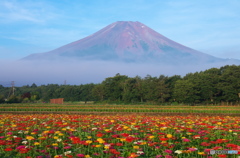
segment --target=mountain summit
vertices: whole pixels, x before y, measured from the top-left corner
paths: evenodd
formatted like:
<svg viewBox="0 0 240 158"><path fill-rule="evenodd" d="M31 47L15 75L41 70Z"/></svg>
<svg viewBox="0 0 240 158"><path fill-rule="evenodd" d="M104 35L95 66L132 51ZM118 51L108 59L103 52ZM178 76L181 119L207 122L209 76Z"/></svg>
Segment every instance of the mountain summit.
<svg viewBox="0 0 240 158"><path fill-rule="evenodd" d="M119 21L109 25L105 27L99 31L89 36L82 39L63 46L51 51L44 53L40 53L32 54L22 59L25 60L53 60L71 58L82 60L100 60L132 62L144 62L173 63L173 64L180 63L212 63L224 60L219 58L214 57L189 48L171 40L155 31L147 26L139 22L125 21Z"/></svg>

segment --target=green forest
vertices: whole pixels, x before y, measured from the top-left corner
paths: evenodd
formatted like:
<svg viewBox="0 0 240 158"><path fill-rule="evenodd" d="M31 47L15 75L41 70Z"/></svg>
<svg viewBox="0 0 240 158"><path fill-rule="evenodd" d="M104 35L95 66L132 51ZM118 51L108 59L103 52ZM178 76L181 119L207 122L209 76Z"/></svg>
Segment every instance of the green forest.
<svg viewBox="0 0 240 158"><path fill-rule="evenodd" d="M79 101L83 101L86 103L89 101L93 101L97 103L134 104L151 104L168 105L172 104L176 105L180 104L195 105L203 104L210 105L218 105L222 104L227 105L238 105L240 98L240 66L232 65L228 65L218 68L212 68L201 72L189 73L184 76L175 75L170 77L162 75L158 77L153 77L149 75L143 78L138 76L134 77L129 77L125 75L117 74L113 77L109 77L97 85L93 83L78 85L65 85L51 84L38 86L35 84L19 87L15 87L13 96L13 91L12 87L5 87L0 84L0 103L36 102L49 102L50 99L55 98L64 98L64 101L74 102Z"/></svg>

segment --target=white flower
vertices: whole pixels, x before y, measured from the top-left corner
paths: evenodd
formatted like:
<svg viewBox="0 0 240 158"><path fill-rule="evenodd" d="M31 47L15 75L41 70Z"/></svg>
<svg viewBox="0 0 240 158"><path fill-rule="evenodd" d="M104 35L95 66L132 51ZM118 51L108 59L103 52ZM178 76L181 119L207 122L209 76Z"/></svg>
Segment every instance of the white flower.
<svg viewBox="0 0 240 158"><path fill-rule="evenodd" d="M71 153L71 151L68 151L64 152L64 154L65 156Z"/></svg>
<svg viewBox="0 0 240 158"><path fill-rule="evenodd" d="M22 144L27 144L27 141L22 141Z"/></svg>
<svg viewBox="0 0 240 158"><path fill-rule="evenodd" d="M63 140L61 139L57 139L57 142L61 142Z"/></svg>
<svg viewBox="0 0 240 158"><path fill-rule="evenodd" d="M181 150L177 150L173 153L181 154L183 152Z"/></svg>
<svg viewBox="0 0 240 158"><path fill-rule="evenodd" d="M145 153L142 151L137 151L137 154L141 155Z"/></svg>

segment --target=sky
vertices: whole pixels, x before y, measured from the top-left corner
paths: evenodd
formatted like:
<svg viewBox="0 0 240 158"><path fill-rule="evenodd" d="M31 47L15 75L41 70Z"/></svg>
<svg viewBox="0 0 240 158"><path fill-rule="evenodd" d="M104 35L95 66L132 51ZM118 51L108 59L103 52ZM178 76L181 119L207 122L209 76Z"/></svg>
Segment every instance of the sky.
<svg viewBox="0 0 240 158"><path fill-rule="evenodd" d="M41 68L35 65L23 63L15 63L13 62L34 53L38 53L47 52L72 42L79 40L96 32L108 25L117 21L138 21L146 25L161 34L174 41L191 48L220 58L231 58L240 59L240 0L137 0L91 0L93 1L84 0L0 0L0 74L1 72L0 84L7 85L14 81L20 85L36 83L38 84L57 83L62 83L66 80L72 84L100 82L107 76L112 76L120 72L128 74L135 72L132 76L141 74L144 75L151 73L156 74L165 71L170 75L174 74L171 68L160 71L156 69L154 71L154 65L145 67L146 71L138 71L137 66L125 71L122 69L129 69L125 65L115 68L118 70L105 70L106 68L113 67L112 63L104 66L107 67L90 66L93 64L87 63L77 66L82 68L77 76L72 71L72 67L60 67L61 70L65 70L65 78L61 72L56 72L54 77L48 79L46 76L51 76L54 66L48 64ZM101 76L96 79L93 74ZM36 70L41 73L36 74ZM89 69L84 68L88 65ZM104 65L102 62L98 65ZM140 66L143 70L144 66ZM68 64L74 67L75 65Z"/></svg>
<svg viewBox="0 0 240 158"><path fill-rule="evenodd" d="M46 52L93 34L102 28L116 21L139 21L163 35L177 42L194 49L217 57L226 58L233 58L240 59L240 0L182 0L123 0L119 1L111 0L95 0L93 1L79 0L0 0L0 60L17 60L33 53L37 53Z"/></svg>

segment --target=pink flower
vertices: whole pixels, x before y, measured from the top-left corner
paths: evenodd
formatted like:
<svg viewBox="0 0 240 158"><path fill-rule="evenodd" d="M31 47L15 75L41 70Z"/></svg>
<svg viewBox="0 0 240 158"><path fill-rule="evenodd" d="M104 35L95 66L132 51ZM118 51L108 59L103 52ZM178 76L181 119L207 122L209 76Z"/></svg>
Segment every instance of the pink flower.
<svg viewBox="0 0 240 158"><path fill-rule="evenodd" d="M7 132L7 135L12 135L12 132Z"/></svg>
<svg viewBox="0 0 240 158"><path fill-rule="evenodd" d="M19 146L15 149L19 149L18 150L26 147L23 145L20 146Z"/></svg>
<svg viewBox="0 0 240 158"><path fill-rule="evenodd" d="M183 142L190 142L192 140L185 138L184 137Z"/></svg>
<svg viewBox="0 0 240 158"><path fill-rule="evenodd" d="M72 147L70 146L65 146L64 149L70 149Z"/></svg>
<svg viewBox="0 0 240 158"><path fill-rule="evenodd" d="M163 152L169 153L167 154L172 154L172 150L167 149Z"/></svg>
<svg viewBox="0 0 240 158"><path fill-rule="evenodd" d="M86 155L82 154L78 154L75 156L80 157L84 157Z"/></svg>
<svg viewBox="0 0 240 158"><path fill-rule="evenodd" d="M188 150L192 151L196 151L198 149L194 148L189 148Z"/></svg>

